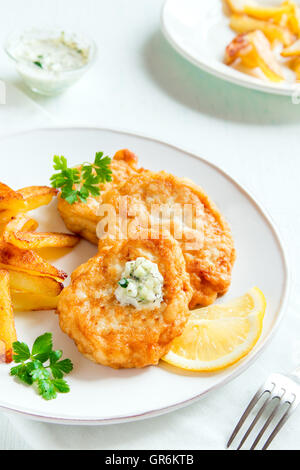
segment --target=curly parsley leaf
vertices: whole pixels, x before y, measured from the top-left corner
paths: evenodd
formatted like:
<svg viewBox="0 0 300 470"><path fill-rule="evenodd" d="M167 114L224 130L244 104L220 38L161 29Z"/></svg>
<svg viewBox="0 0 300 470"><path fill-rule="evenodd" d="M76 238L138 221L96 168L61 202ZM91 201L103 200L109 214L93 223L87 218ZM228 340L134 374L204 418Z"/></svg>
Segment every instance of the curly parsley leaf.
<svg viewBox="0 0 300 470"><path fill-rule="evenodd" d="M34 343L31 351L26 343L17 342L13 343L14 358L15 362L20 364L11 368L10 375L14 376L27 385L35 385L38 392L46 401L57 397L57 392L62 393L66 393L70 391L69 385L63 378L64 374L68 374L73 369L73 365L69 358L61 360L62 354L62 350L53 350L52 337L52 333L45 333L37 338ZM48 365L43 364L49 360Z"/></svg>
<svg viewBox="0 0 300 470"><path fill-rule="evenodd" d="M67 201L71 205L78 201L86 203L89 196L98 196L100 192L99 184L112 181L112 172L110 168L111 158L104 156L103 152L97 152L95 156L94 163L83 163L80 168L68 168L67 159L63 156L59 156L55 155L53 159L53 168L58 172L51 176L50 181L53 187L61 189L61 197Z"/></svg>

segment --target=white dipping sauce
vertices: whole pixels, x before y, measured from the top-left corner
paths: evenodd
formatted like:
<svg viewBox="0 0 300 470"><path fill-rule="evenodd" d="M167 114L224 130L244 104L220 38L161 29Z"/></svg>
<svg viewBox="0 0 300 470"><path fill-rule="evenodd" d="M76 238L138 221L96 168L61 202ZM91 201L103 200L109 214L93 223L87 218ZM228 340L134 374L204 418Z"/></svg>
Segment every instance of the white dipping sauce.
<svg viewBox="0 0 300 470"><path fill-rule="evenodd" d="M92 61L95 55L95 46L93 42L80 34L58 30L33 30L26 31L21 34L13 34L7 42L6 51L10 57L14 60L17 70L24 80L27 85L34 91L43 94L50 95L62 91L77 81L85 73Z"/></svg>
<svg viewBox="0 0 300 470"><path fill-rule="evenodd" d="M15 46L11 52L16 60L20 60L29 62L37 67L46 71L55 72L73 70L83 66L88 62L89 51L86 49L82 49L78 43L71 39L66 39L64 32L63 32L56 38L39 38L27 36L21 37L19 42Z"/></svg>

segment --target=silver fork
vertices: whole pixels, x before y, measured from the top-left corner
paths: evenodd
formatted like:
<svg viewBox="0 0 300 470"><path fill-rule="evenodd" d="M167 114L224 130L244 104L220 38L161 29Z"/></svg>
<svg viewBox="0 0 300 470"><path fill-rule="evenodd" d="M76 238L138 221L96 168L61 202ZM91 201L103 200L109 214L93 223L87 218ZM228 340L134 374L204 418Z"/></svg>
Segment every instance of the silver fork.
<svg viewBox="0 0 300 470"><path fill-rule="evenodd" d="M250 402L235 428L227 443L227 448L229 448L241 428L252 410L258 402L261 402L261 406L242 438L236 450L240 450L253 429L265 411L266 415L264 423L260 429L251 446L250 450L254 450L274 419L280 417L276 425L263 445L262 450L266 450L274 438L291 415L295 410L300 401L300 366L291 373L286 375L274 373L270 375L254 396Z"/></svg>

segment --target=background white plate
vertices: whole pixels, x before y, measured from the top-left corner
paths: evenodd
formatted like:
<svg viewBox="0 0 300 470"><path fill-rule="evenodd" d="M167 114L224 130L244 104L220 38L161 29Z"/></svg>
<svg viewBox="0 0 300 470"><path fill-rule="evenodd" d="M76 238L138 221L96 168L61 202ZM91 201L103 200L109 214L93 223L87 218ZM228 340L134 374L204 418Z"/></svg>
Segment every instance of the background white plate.
<svg viewBox="0 0 300 470"><path fill-rule="evenodd" d="M292 82L288 83L274 83L256 78L238 71L228 66L223 63L225 48L228 44L236 35L228 26L229 18L225 15L222 0L211 0L207 1L201 0L166 0L162 10L161 21L162 30L166 38L177 51L188 60L200 68L218 77L245 87L282 95L291 95L299 91L300 86ZM264 0L263 4L280 4L281 0Z"/></svg>
<svg viewBox="0 0 300 470"><path fill-rule="evenodd" d="M237 252L237 261L234 269L232 284L229 292L221 301L242 294L254 285L258 285L266 295L268 306L261 339L249 356L236 365L222 372L211 374L205 374L182 372L165 364L140 370L115 370L92 363L80 354L71 340L60 331L56 315L52 312L25 313L16 315L16 325L19 339L31 344L37 336L47 331L53 332L55 348L63 348L64 357L70 357L74 363L74 370L68 377L72 392L47 403L32 388L17 384L9 375L10 365L0 365L0 407L46 421L80 424L103 424L158 415L188 403L230 380L247 367L266 343L278 324L287 296L287 269L284 253L277 234L269 219L254 199L229 177L220 170L204 160L166 144L146 138L116 131L87 128L58 129L36 130L7 137L0 141L1 169L1 180L16 189L27 185L40 184L49 184L49 178L52 173L52 158L54 154L65 155L71 165L92 159L96 151L102 150L113 155L116 150L125 147L132 149L140 158L140 164L151 169L170 171L179 176L189 177L202 186L218 205L232 226ZM75 250L54 263L69 273L77 266L95 253L97 248L82 240ZM40 223L40 230L66 230L56 210L56 200L48 206L38 210L36 216Z"/></svg>

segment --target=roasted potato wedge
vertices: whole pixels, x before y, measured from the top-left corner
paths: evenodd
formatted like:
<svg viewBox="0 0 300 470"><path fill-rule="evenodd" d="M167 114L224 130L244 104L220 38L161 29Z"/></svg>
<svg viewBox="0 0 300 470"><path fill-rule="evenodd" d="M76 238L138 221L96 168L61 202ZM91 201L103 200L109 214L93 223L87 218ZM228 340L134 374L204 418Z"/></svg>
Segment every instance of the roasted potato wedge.
<svg viewBox="0 0 300 470"><path fill-rule="evenodd" d="M230 65L237 61L241 61L242 65L251 69L259 67L266 77L270 80L278 83L284 79L282 75L280 67L275 58L270 47L270 45L267 39L261 31L256 31L246 34L240 34L227 46L225 54L225 64Z"/></svg>
<svg viewBox="0 0 300 470"><path fill-rule="evenodd" d="M10 286L12 290L21 292L29 294L43 295L49 297L55 297L59 295L63 288L63 284L58 281L54 279L49 277L30 274L26 272L22 272L18 271L10 270Z"/></svg>
<svg viewBox="0 0 300 470"><path fill-rule="evenodd" d="M10 243L20 248L27 249L54 248L64 248L73 247L81 240L78 236L70 234L58 233L28 232L19 231L9 232L5 231L3 234L3 239L5 242Z"/></svg>
<svg viewBox="0 0 300 470"><path fill-rule="evenodd" d="M13 190L8 186L1 182L0 183L0 209L1 211L6 210L18 211L20 209L25 206L25 202L24 202L22 194L19 193Z"/></svg>
<svg viewBox="0 0 300 470"><path fill-rule="evenodd" d="M3 211L0 211L0 226L3 228L5 228L5 226L11 219L17 215L18 211L5 210L1 210Z"/></svg>
<svg viewBox="0 0 300 470"><path fill-rule="evenodd" d="M22 199L23 205L19 209L15 209L9 208L0 212L0 224L6 223L13 217L18 213L24 213L35 209L41 206L49 204L53 198L59 191L51 187L43 186L29 186L16 191Z"/></svg>
<svg viewBox="0 0 300 470"><path fill-rule="evenodd" d="M3 350L3 342L5 345L5 362L10 363L12 360L12 345L17 339L17 338L14 320L13 309L10 293L10 279L9 272L5 270L0 270L0 342ZM0 350L0 356L3 356L3 351Z"/></svg>
<svg viewBox="0 0 300 470"><path fill-rule="evenodd" d="M23 311L52 310L56 309L59 296L49 296L38 294L30 294L22 292L12 291L11 294L13 306L14 311L18 312Z"/></svg>
<svg viewBox="0 0 300 470"><path fill-rule="evenodd" d="M29 186L31 187L26 187L18 190L17 192L22 195L23 199L25 200L26 206L26 211L33 210L41 206L49 204L53 198L56 194L57 196L58 190L54 188L46 186Z"/></svg>
<svg viewBox="0 0 300 470"><path fill-rule="evenodd" d="M29 217L25 214L18 214L9 221L5 226L5 232L23 231L24 232L37 230L35 229L38 228L38 222L34 219Z"/></svg>
<svg viewBox="0 0 300 470"><path fill-rule="evenodd" d="M288 46L292 44L296 39L294 35L286 28L271 22L256 19L246 15L237 15L235 14L230 17L230 27L235 31L239 33L247 33L259 30L272 42L276 40L280 41L284 46Z"/></svg>
<svg viewBox="0 0 300 470"><path fill-rule="evenodd" d="M36 253L31 250L25 250L0 240L0 268L23 272L34 275L50 277L59 281L63 280L67 277L66 273L58 269L50 264Z"/></svg>

